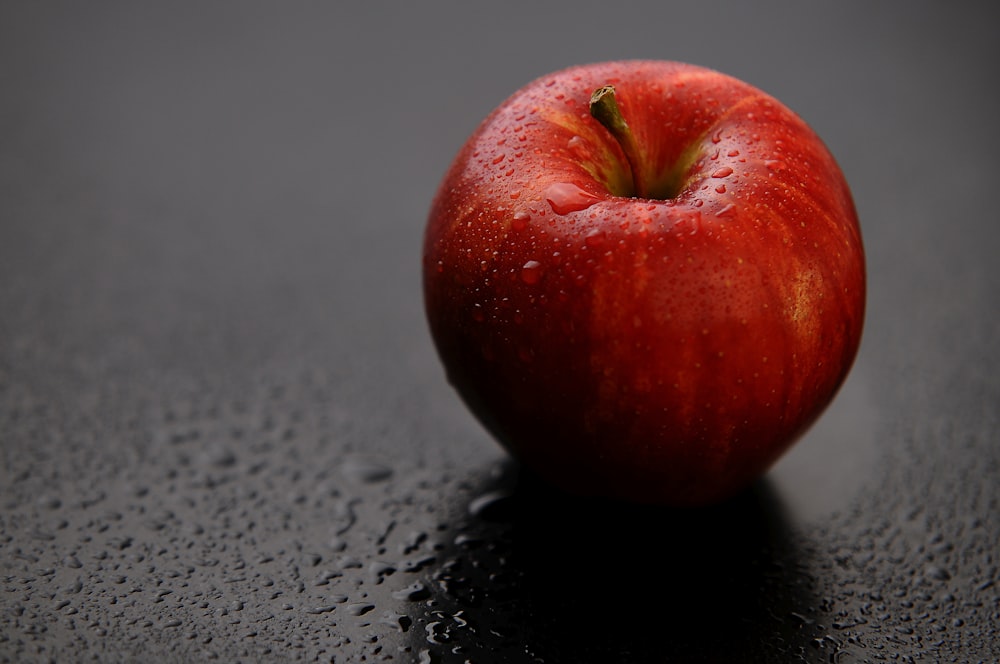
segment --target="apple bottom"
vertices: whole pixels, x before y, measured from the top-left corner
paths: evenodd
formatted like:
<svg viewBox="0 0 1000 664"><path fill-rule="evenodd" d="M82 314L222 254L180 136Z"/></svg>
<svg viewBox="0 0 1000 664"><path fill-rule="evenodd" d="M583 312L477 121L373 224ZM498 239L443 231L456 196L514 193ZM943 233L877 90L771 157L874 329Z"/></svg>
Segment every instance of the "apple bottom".
<svg viewBox="0 0 1000 664"><path fill-rule="evenodd" d="M703 506L721 502L741 492L762 476L817 418L821 409L800 415L789 425L750 416L737 430L718 422L672 422L669 417L653 418L647 415L655 406L639 397L629 417L619 408L614 415L602 416L598 406L587 404L583 389L563 386L563 398L549 402L544 410L517 397L527 392L498 380L484 386L482 380L468 382L460 375L449 376L472 413L491 434L525 468L552 485L574 496L606 498L634 503L683 507Z"/></svg>

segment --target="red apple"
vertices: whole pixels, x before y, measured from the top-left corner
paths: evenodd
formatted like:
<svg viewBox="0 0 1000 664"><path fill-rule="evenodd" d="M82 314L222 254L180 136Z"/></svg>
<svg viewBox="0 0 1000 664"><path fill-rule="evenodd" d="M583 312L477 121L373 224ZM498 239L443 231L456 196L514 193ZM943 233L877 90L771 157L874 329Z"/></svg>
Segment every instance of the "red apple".
<svg viewBox="0 0 1000 664"><path fill-rule="evenodd" d="M812 424L834 396L855 358L862 330L865 300L864 256L856 212L844 177L822 141L795 113L761 90L715 71L679 63L632 60L577 67L546 76L522 88L495 110L468 140L443 180L430 212L423 254L424 296L431 332L451 383L478 419L514 456L540 476L573 493L671 505L698 505L728 498L760 476Z"/></svg>

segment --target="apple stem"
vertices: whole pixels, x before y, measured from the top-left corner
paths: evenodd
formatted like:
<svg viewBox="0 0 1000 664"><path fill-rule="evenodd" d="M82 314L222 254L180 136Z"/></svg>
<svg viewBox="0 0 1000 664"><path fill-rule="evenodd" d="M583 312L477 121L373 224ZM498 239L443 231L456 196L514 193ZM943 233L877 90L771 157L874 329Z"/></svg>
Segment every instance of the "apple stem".
<svg viewBox="0 0 1000 664"><path fill-rule="evenodd" d="M649 192L642 177L640 177L639 166L642 162L640 148L630 128L626 122L617 103L614 85L605 85L594 91L591 98L589 107L591 115L606 128L620 145L629 164L636 196L643 198L649 197Z"/></svg>

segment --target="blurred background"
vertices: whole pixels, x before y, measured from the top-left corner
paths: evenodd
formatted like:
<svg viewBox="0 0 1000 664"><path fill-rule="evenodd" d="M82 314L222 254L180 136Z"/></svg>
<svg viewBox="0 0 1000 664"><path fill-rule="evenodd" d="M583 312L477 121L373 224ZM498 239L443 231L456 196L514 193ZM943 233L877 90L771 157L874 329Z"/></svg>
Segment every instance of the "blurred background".
<svg viewBox="0 0 1000 664"><path fill-rule="evenodd" d="M708 661L919 661L987 661L1000 656L998 554L1000 278L995 264L1000 237L993 189L1000 146L996 25L990 4L604 3L9 3L0 8L0 578L0 660L177 658L445 661ZM438 182L462 143L489 111L529 80L572 64L623 58L673 59L718 69L764 89L796 111L824 138L852 186L869 255L869 310L862 350L850 378L827 415L748 496L702 514L638 511L569 502L524 479L469 416L445 381L424 325L419 275L423 224Z"/></svg>

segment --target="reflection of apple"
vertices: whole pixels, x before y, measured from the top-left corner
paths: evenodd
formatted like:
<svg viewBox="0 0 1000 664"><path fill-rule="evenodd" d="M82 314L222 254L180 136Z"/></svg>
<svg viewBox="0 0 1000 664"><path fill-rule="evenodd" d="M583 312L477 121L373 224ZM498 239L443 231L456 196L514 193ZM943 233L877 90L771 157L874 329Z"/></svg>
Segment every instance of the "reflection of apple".
<svg viewBox="0 0 1000 664"><path fill-rule="evenodd" d="M823 411L844 379L858 350L864 314L865 276L862 243L850 192L831 154L802 120L775 99L749 85L714 71L676 63L636 61L599 64L562 71L528 84L491 114L465 145L443 181L430 213L423 258L425 305L432 333L450 380L475 415L520 460L548 480L572 492L687 506L724 499L759 477Z"/></svg>

